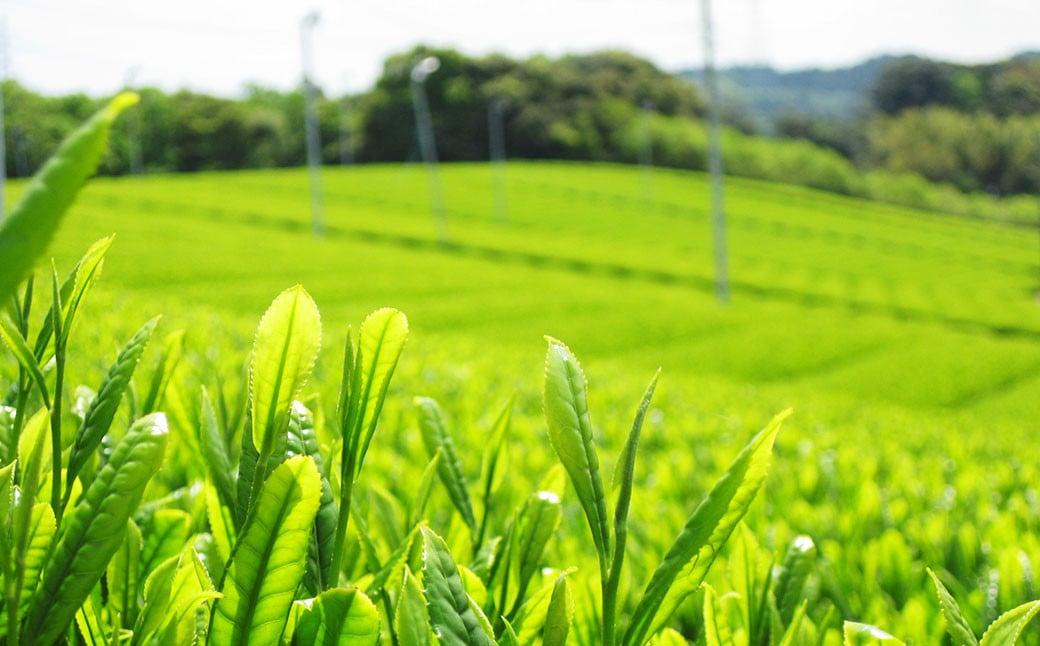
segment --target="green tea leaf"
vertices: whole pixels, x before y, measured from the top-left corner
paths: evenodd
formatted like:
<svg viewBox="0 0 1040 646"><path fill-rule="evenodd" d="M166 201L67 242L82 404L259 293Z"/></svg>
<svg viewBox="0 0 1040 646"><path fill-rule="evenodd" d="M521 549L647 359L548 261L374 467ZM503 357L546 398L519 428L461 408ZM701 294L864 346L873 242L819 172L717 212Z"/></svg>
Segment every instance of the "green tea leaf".
<svg viewBox="0 0 1040 646"><path fill-rule="evenodd" d="M139 329L122 350L106 376L85 415L70 454L67 479L69 488L101 441L110 428L119 404L144 351L159 321L159 316L147 322Z"/></svg>
<svg viewBox="0 0 1040 646"><path fill-rule="evenodd" d="M14 355L21 367L25 370L40 393L46 407L50 408L50 401L49 392L44 375L35 355L28 346L26 341L14 324L4 317L0 317L0 336Z"/></svg>
<svg viewBox="0 0 1040 646"><path fill-rule="evenodd" d="M861 623L846 621L843 626L844 646L905 646L905 643L882 630L874 626Z"/></svg>
<svg viewBox="0 0 1040 646"><path fill-rule="evenodd" d="M429 623L429 616L426 605L426 601L421 585L406 565L403 569L403 580L394 615L394 626L399 646L432 646L433 640Z"/></svg>
<svg viewBox="0 0 1040 646"><path fill-rule="evenodd" d="M191 644L195 629L195 612L203 603L220 597L219 593L215 592L207 570L193 546L187 545L177 558L177 565L169 590L167 609L157 632L157 644Z"/></svg>
<svg viewBox="0 0 1040 646"><path fill-rule="evenodd" d="M340 588L327 590L314 599L310 611L300 616L296 629L296 638L299 643L318 646L360 645L373 645L379 642L380 629L378 611L370 599L357 588Z"/></svg>
<svg viewBox="0 0 1040 646"><path fill-rule="evenodd" d="M323 474L321 480L321 498L310 542L304 586L313 595L318 595L323 591L338 584L338 580L334 579L331 572L332 554L339 511L330 483ZM320 473L324 474L324 467L316 433L313 413L299 401L294 401L291 411L287 444L287 455L305 455L312 458Z"/></svg>
<svg viewBox="0 0 1040 646"><path fill-rule="evenodd" d="M725 615L721 610L717 594L712 586L703 584L704 594L703 611L705 640L706 646L721 646L731 644L733 639L732 631Z"/></svg>
<svg viewBox="0 0 1040 646"><path fill-rule="evenodd" d="M250 368L252 435L253 444L261 455L270 455L275 436L286 432L292 403L302 389L312 370L320 347L321 325L318 309L311 297L301 286L297 285L281 293L264 314L257 329Z"/></svg>
<svg viewBox="0 0 1040 646"><path fill-rule="evenodd" d="M109 236L94 243L77 264L73 273L74 278L73 287L67 296L62 293L61 300L63 306L63 316L61 345L66 345L84 297L100 275L104 257L112 243L113 236Z"/></svg>
<svg viewBox="0 0 1040 646"><path fill-rule="evenodd" d="M415 402L419 412L419 419L423 442L431 459L440 454L441 458L438 462L438 474L447 491L452 502L459 512L470 531L471 535L475 535L477 531L476 519L468 489L466 478L452 439L445 426L440 408L434 400L426 397L416 397Z"/></svg>
<svg viewBox="0 0 1040 646"><path fill-rule="evenodd" d="M494 645L493 635L489 635L482 624L467 594L453 556L444 541L430 528L422 526L423 544L423 570L425 590L430 618L435 635L446 645Z"/></svg>
<svg viewBox="0 0 1040 646"><path fill-rule="evenodd" d="M48 558L53 539L57 528L55 514L48 503L38 503L33 506L28 532L26 547L21 561L22 577L21 591L19 597L19 617L23 616L28 607L33 593L38 586L41 573Z"/></svg>
<svg viewBox="0 0 1040 646"><path fill-rule="evenodd" d="M568 634L574 613L574 604L572 599L566 574L557 577L546 616L543 639L543 646L565 646Z"/></svg>
<svg viewBox="0 0 1040 646"><path fill-rule="evenodd" d="M162 562L179 555L188 543L191 536L193 519L189 513L176 509L159 509L146 522L142 522L141 528L144 539L141 555L141 567L143 572L150 572Z"/></svg>
<svg viewBox="0 0 1040 646"><path fill-rule="evenodd" d="M549 338L545 369L544 394L544 411L549 433L550 442L566 470L585 513L601 563L601 575L606 578L606 565L611 557L611 538L606 508L606 503L587 402L585 377L577 360L562 342Z"/></svg>
<svg viewBox="0 0 1040 646"><path fill-rule="evenodd" d="M433 479L438 476L439 466L442 459L442 454L439 450L428 463L424 470L419 482L410 518L410 524L414 526L419 524L423 519L426 505L432 492Z"/></svg>
<svg viewBox="0 0 1040 646"><path fill-rule="evenodd" d="M516 535L514 552L518 568L518 581L517 604L522 602L531 579L540 569L542 556L549 541L559 526L562 518L562 512L560 500L556 493L549 491L539 491L528 498L518 518L519 530Z"/></svg>
<svg viewBox="0 0 1040 646"><path fill-rule="evenodd" d="M930 567L927 571L936 589L936 594L946 623L947 631L954 643L960 646L976 646L978 641L955 600Z"/></svg>
<svg viewBox="0 0 1040 646"><path fill-rule="evenodd" d="M73 200L88 178L92 176L105 153L111 124L123 110L137 102L137 95L125 93L114 98L111 102L65 140L57 151L36 175L19 201L0 225L0 257L5 258L0 270L0 301L5 301L30 271L37 260L45 251Z"/></svg>
<svg viewBox="0 0 1040 646"><path fill-rule="evenodd" d="M277 643L281 636L295 592L304 574L310 531L317 513L321 492L321 480L313 460L303 455L288 459L273 470L256 502L256 511L252 522L245 527L225 576L221 591L224 596L214 606L209 637L212 642L223 644Z"/></svg>
<svg viewBox="0 0 1040 646"><path fill-rule="evenodd" d="M145 582L143 594L144 602L134 628L134 634L140 642L147 642L159 629L169 611L170 601L173 585L179 562L179 556L173 556L163 561L150 570Z"/></svg>
<svg viewBox="0 0 1040 646"><path fill-rule="evenodd" d="M807 580L815 564L816 550L815 544L810 537L802 535L795 538L790 545L784 559L775 592L779 611L784 624L790 623L795 611L803 599Z"/></svg>
<svg viewBox="0 0 1040 646"><path fill-rule="evenodd" d="M112 613L121 617L122 627L128 628L133 626L139 610L138 602L141 571L140 565L143 537L136 523L131 518L128 522L128 527L123 543L113 556L107 567L106 578L108 589L108 605Z"/></svg>
<svg viewBox="0 0 1040 646"><path fill-rule="evenodd" d="M791 412L785 411L774 418L767 427L753 438L695 510L656 570L632 616L631 622L622 643L631 646L644 643L648 635L653 634L684 600L697 589L720 550L749 507L765 479L775 438L782 422Z"/></svg>
<svg viewBox="0 0 1040 646"><path fill-rule="evenodd" d="M352 387L348 397L348 407L344 414L344 441L356 449L355 472L352 477L356 480L374 433L393 373L398 363L408 336L408 322L404 314L391 308L383 308L372 313L362 322L358 343L357 354L351 376Z"/></svg>
<svg viewBox="0 0 1040 646"><path fill-rule="evenodd" d="M1022 632L1026 626L1040 611L1040 601L1032 601L1016 607L1004 613L993 622L987 629L980 642L980 646L1011 646L1016 644Z"/></svg>
<svg viewBox="0 0 1040 646"><path fill-rule="evenodd" d="M160 413L147 416L135 422L116 447L108 463L100 470L88 490L62 524L61 537L44 571L41 584L31 602L26 621L24 634L44 644L54 641L62 634L74 617L75 612L105 571L108 562L122 543L130 515L136 510L146 485L161 465L167 438L166 417Z"/></svg>

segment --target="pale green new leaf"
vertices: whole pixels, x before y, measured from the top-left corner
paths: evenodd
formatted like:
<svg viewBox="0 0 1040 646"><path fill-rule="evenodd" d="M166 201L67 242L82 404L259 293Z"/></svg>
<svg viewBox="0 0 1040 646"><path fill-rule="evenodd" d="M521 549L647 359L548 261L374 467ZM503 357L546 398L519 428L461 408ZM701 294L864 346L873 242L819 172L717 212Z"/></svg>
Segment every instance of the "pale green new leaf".
<svg viewBox="0 0 1040 646"><path fill-rule="evenodd" d="M313 460L302 455L288 459L273 470L255 504L256 510L241 535L222 587L223 598L216 602L212 615L210 641L224 645L243 645L253 643L278 643L296 590L304 574L310 531L317 513L321 492L321 480Z"/></svg>
<svg viewBox="0 0 1040 646"><path fill-rule="evenodd" d="M16 462L12 462L0 468L0 576L5 576L11 569L12 548L10 531L9 530L14 497L14 477Z"/></svg>
<svg viewBox="0 0 1040 646"><path fill-rule="evenodd" d="M927 567L928 573L932 580L936 589L936 593L946 624L947 632L956 646L976 646L978 641L955 600L933 571Z"/></svg>
<svg viewBox="0 0 1040 646"><path fill-rule="evenodd" d="M136 510L146 485L161 465L167 438L166 416L158 412L136 421L115 448L109 461L98 473L89 488L72 511L65 516L59 541L44 570L41 584L31 602L26 622L24 636L48 644L62 634L72 620L75 612L102 575L110 559L122 543L130 515Z"/></svg>
<svg viewBox="0 0 1040 646"><path fill-rule="evenodd" d="M67 479L70 484L77 476L110 428L119 404L144 351L159 321L159 316L147 322L139 329L122 350L106 376L87 410L70 454Z"/></svg>
<svg viewBox="0 0 1040 646"><path fill-rule="evenodd" d="M684 600L697 589L720 550L753 501L767 474L773 444L782 422L791 411L785 411L774 418L767 427L753 438L694 511L652 577L639 603L633 612L631 622L622 643L628 646L639 646L664 623Z"/></svg>
<svg viewBox="0 0 1040 646"><path fill-rule="evenodd" d="M85 287L91 283L84 281L85 276L96 276L103 257L111 244L113 237L109 236L94 243L77 263L73 269L66 277L59 290L60 304L67 304L72 298L78 282ZM54 314L55 303L52 303L41 323L34 347L34 353L41 365L46 363L47 359L53 355L53 348ZM69 314L69 309L63 305L63 314ZM81 300L83 295L82 290L79 295ZM68 335L63 335L64 340Z"/></svg>
<svg viewBox="0 0 1040 646"><path fill-rule="evenodd" d="M45 407L50 408L50 399L47 384L41 368L35 355L15 325L5 317L0 317L0 336L14 355L20 365L26 372L41 394Z"/></svg>
<svg viewBox="0 0 1040 646"><path fill-rule="evenodd" d="M104 257L112 243L113 236L108 236L94 243L77 264L73 273L74 279L73 288L67 296L62 293L61 300L63 307L62 335L61 344L66 345L78 313L81 304L86 294L100 275Z"/></svg>
<svg viewBox="0 0 1040 646"><path fill-rule="evenodd" d="M724 614L719 607L717 594L712 586L704 584L704 590L703 613L705 642L707 646L729 646L732 642L732 631Z"/></svg>
<svg viewBox="0 0 1040 646"><path fill-rule="evenodd" d="M543 402L550 442L565 468L578 496L593 535L593 540L600 557L602 575L606 575L605 565L611 557L610 533L604 493L587 401L585 377L577 360L562 342L549 338L546 358Z"/></svg>
<svg viewBox="0 0 1040 646"><path fill-rule="evenodd" d="M38 587L40 576L49 555L53 538L57 528L55 516L52 509L48 503L38 503L33 506L26 546L21 564L23 578L19 598L19 617L23 616L28 607L34 590Z"/></svg>
<svg viewBox="0 0 1040 646"><path fill-rule="evenodd" d="M155 635L165 618L169 610L171 593L179 561L179 556L173 556L158 564L150 570L145 582L143 594L144 602L134 628L134 633L140 643L144 643Z"/></svg>
<svg viewBox="0 0 1040 646"><path fill-rule="evenodd" d="M980 646L1012 646L1016 644L1022 632L1026 626L1040 611L1040 601L1032 601L1016 607L1004 613L993 622L987 629L980 642Z"/></svg>
<svg viewBox="0 0 1040 646"><path fill-rule="evenodd" d="M114 98L111 102L65 140L57 151L36 175L18 202L0 225L0 258L5 259L0 268L0 300L6 300L17 286L28 274L37 260L44 252L79 190L94 173L106 150L109 131L112 123L123 110L137 102L137 95L125 93Z"/></svg>
<svg viewBox="0 0 1040 646"><path fill-rule="evenodd" d="M846 621L843 626L844 646L905 646L904 642L876 627L868 624Z"/></svg>
<svg viewBox="0 0 1040 646"><path fill-rule="evenodd" d="M252 441L261 456L270 456L275 436L286 432L292 403L299 394L310 375L320 347L321 337L321 324L318 309L311 297L301 286L297 285L281 293L263 315L256 332L250 369Z"/></svg>
<svg viewBox="0 0 1040 646"><path fill-rule="evenodd" d="M440 408L434 400L426 397L417 397L414 402L418 409L421 434L427 453L432 459L439 454L437 472L448 493L449 497L473 535L477 530L476 519L468 489L468 484L452 438L446 428Z"/></svg>
<svg viewBox="0 0 1040 646"><path fill-rule="evenodd" d="M652 637L652 639L648 642L649 646L687 646L687 640L679 633L672 628L667 628Z"/></svg>
<svg viewBox="0 0 1040 646"><path fill-rule="evenodd" d="M425 597L420 583L405 564L403 571L403 580L401 590L398 598L393 620L399 646L431 646L433 643Z"/></svg>
<svg viewBox="0 0 1040 646"><path fill-rule="evenodd" d="M358 403L352 412L351 435L356 439L354 446L360 447L355 465L356 471L354 475L356 479L372 439L391 379L404 348L409 332L407 319L403 313L391 308L382 308L371 313L362 323L359 336L355 371L360 381L357 397L350 398Z"/></svg>
<svg viewBox="0 0 1040 646"><path fill-rule="evenodd" d="M522 603L530 580L540 569L542 556L549 541L559 526L562 518L562 512L560 500L556 493L549 491L539 491L528 498L517 520L519 529L513 550L517 564L519 590L517 594L517 604Z"/></svg>
<svg viewBox="0 0 1040 646"><path fill-rule="evenodd" d="M565 646L568 634L574 613L574 603L570 592L567 575L563 573L555 582L546 617L543 639L543 646Z"/></svg>
<svg viewBox="0 0 1040 646"><path fill-rule="evenodd" d="M795 612L803 598L807 580L815 564L816 552L816 545L810 537L802 535L795 538L790 545L785 556L775 592L779 611L784 624L790 623Z"/></svg>
<svg viewBox="0 0 1040 646"><path fill-rule="evenodd" d="M141 574L140 561L143 539L141 531L131 518L123 543L113 556L107 568L106 579L108 590L108 605L113 614L118 614L125 628L134 625L138 611L138 599L139 579Z"/></svg>
<svg viewBox="0 0 1040 646"><path fill-rule="evenodd" d="M344 588L340 587L327 590L313 600L310 611L305 613L299 618L296 628L296 638L299 643L311 646L332 646L373 645L378 643L380 633L379 614L374 604L364 593L355 588Z"/></svg>
<svg viewBox="0 0 1040 646"><path fill-rule="evenodd" d="M432 492L433 479L438 476L440 462L442 461L442 454L439 450L428 463L423 472L416 490L416 494L410 517L410 525L417 525L423 520L426 506Z"/></svg>
<svg viewBox="0 0 1040 646"><path fill-rule="evenodd" d="M189 644L195 629L195 612L205 602L219 598L220 594L215 591L207 570L193 546L187 545L178 557L176 570L172 578L172 583L169 589L168 609L158 630L156 644Z"/></svg>
<svg viewBox="0 0 1040 646"><path fill-rule="evenodd" d="M435 634L445 646L460 646L464 644L474 646L495 644L493 636L488 634L466 592L457 566L449 549L442 539L429 527L422 527L423 543L423 575L430 620Z"/></svg>

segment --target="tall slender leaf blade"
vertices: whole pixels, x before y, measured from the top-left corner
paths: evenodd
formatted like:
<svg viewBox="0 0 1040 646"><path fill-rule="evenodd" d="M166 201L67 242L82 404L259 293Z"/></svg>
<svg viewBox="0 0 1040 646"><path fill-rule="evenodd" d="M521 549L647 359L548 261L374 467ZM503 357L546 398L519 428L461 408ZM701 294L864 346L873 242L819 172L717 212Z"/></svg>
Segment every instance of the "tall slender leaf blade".
<svg viewBox="0 0 1040 646"><path fill-rule="evenodd" d="M100 275L104 257L112 243L113 236L109 236L94 243L77 265L73 273L74 278L73 287L67 296L63 294L61 300L63 307L62 336L62 345L66 344L76 320L76 316L86 294Z"/></svg>
<svg viewBox="0 0 1040 646"><path fill-rule="evenodd" d="M50 407L49 390L41 368L33 352L15 325L6 318L0 316L0 336L17 360L20 366L25 370L40 393L46 407Z"/></svg>
<svg viewBox="0 0 1040 646"><path fill-rule="evenodd" d="M439 453L441 457L437 465L438 474L447 491L452 502L460 514L473 535L477 530L476 519L468 489L468 484L452 438L446 428L440 408L434 400L426 397L417 397L415 403L419 412L420 426L423 442L431 459Z"/></svg>
<svg viewBox="0 0 1040 646"><path fill-rule="evenodd" d="M245 528L225 577L221 592L224 596L214 606L209 638L216 644L277 643L281 636L295 592L304 574L310 531L317 513L321 492L321 480L313 460L305 456L297 456L289 459L273 470L256 502L256 511L251 522Z"/></svg>
<svg viewBox="0 0 1040 646"><path fill-rule="evenodd" d="M567 576L563 573L555 582L546 617L543 640L543 646L565 646L568 634L574 613L574 603L571 595Z"/></svg>
<svg viewBox="0 0 1040 646"><path fill-rule="evenodd" d="M401 591L398 597L393 620L399 646L431 646L433 643L425 597L420 583L405 564L403 571L403 579Z"/></svg>
<svg viewBox="0 0 1040 646"><path fill-rule="evenodd" d="M22 280L27 276L33 265L44 252L73 200L88 178L93 175L105 152L111 125L122 111L137 102L137 95L126 93L118 96L64 141L59 149L36 175L20 200L0 225L0 257L5 258L0 270L0 300L6 300Z"/></svg>
<svg viewBox="0 0 1040 646"><path fill-rule="evenodd" d="M540 570L542 557L546 547L561 522L562 514L560 498L554 491L539 491L528 498L517 520L519 529L516 535L514 550L517 566L519 588L516 603L521 603L530 580Z"/></svg>
<svg viewBox="0 0 1040 646"><path fill-rule="evenodd" d="M936 594L946 623L947 631L954 643L960 646L977 646L978 641L967 621L964 617L956 601L939 579L937 575L929 567L927 571L936 589Z"/></svg>
<svg viewBox="0 0 1040 646"><path fill-rule="evenodd" d="M797 608L801 603L804 595L807 580L815 564L816 552L815 542L808 536L797 536L791 543L784 558L775 593L779 611L784 624L790 623Z"/></svg>
<svg viewBox="0 0 1040 646"><path fill-rule="evenodd" d="M47 561L54 536L57 529L55 516L49 504L45 503L37 503L33 508L24 553L21 557L22 580L21 591L19 597L19 617L23 616L29 605L33 592L38 586L41 573Z"/></svg>
<svg viewBox="0 0 1040 646"><path fill-rule="evenodd" d="M108 605L113 615L118 615L121 619L122 627L130 628L136 620L138 609L138 599L141 570L140 565L143 537L136 523L132 519L128 521L127 531L122 544L113 556L107 567L106 580L108 591Z"/></svg>
<svg viewBox="0 0 1040 646"><path fill-rule="evenodd" d="M562 342L549 338L545 369L544 392L544 411L549 433L550 442L566 470L585 513L601 563L602 574L606 576L605 565L611 557L610 534L604 493L587 401L585 376L576 358Z"/></svg>
<svg viewBox="0 0 1040 646"><path fill-rule="evenodd" d="M361 646L378 644L380 634L379 615L374 604L364 593L355 588L333 588L324 592L314 599L310 611L301 616L296 626L296 637L298 643L319 646L357 645Z"/></svg>
<svg viewBox="0 0 1040 646"><path fill-rule="evenodd" d="M179 330L168 335L164 341L161 356L152 374L147 391L141 402L139 413L146 414L158 410L174 371L183 354L184 338L184 330Z"/></svg>
<svg viewBox="0 0 1040 646"><path fill-rule="evenodd" d="M354 446L359 447L355 464L356 471L354 475L356 479L373 436L392 376L398 363L408 337L408 321L404 314L392 308L382 308L370 314L362 323L359 335L354 380L359 385L359 392L350 399L356 403L349 413L350 423L343 428L349 428Z"/></svg>
<svg viewBox="0 0 1040 646"><path fill-rule="evenodd" d="M435 635L445 644L494 645L493 635L487 633L472 605L463 585L459 570L449 549L440 536L427 527L423 527L423 570L425 590L430 618Z"/></svg>
<svg viewBox="0 0 1040 646"><path fill-rule="evenodd" d="M1040 611L1040 601L1032 601L1016 607L1004 613L993 622L987 629L980 642L980 646L1006 646L1016 644L1022 632L1026 626Z"/></svg>
<svg viewBox="0 0 1040 646"><path fill-rule="evenodd" d="M632 616L631 622L622 642L627 646L640 645L663 624L683 601L697 589L718 553L753 501L767 474L773 444L782 422L791 412L785 411L774 418L769 425L753 438L694 511L656 570Z"/></svg>
<svg viewBox="0 0 1040 646"><path fill-rule="evenodd" d="M109 560L122 543L128 520L137 507L146 485L161 465L167 438L167 424L164 414L153 414L136 421L116 447L108 463L100 470L88 490L62 524L61 537L44 571L41 585L32 599L25 625L25 637L40 643L49 643L61 635L72 620L75 612L104 572Z"/></svg>
<svg viewBox="0 0 1040 646"><path fill-rule="evenodd" d="M311 297L301 286L297 285L281 293L264 314L257 329L250 368L252 441L260 455L270 455L276 436L286 432L292 403L302 389L312 370L320 347L321 325L318 309Z"/></svg>
<svg viewBox="0 0 1040 646"><path fill-rule="evenodd" d="M71 484L99 445L111 426L114 416L147 344L159 321L159 316L144 324L126 344L109 370L87 411L70 453L67 480L71 489Z"/></svg>

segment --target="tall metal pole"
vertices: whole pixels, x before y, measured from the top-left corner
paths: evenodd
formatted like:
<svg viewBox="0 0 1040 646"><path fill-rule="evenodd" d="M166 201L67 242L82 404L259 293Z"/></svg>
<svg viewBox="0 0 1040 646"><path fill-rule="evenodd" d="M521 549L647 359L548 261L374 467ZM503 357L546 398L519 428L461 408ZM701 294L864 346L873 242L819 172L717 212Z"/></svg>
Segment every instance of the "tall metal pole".
<svg viewBox="0 0 1040 646"><path fill-rule="evenodd" d="M427 175L432 212L434 217L438 240L443 243L448 241L447 221L438 168L438 162L431 116L424 83L428 76L439 68L439 60L434 57L427 57L415 65L411 72L411 87L416 124L420 147Z"/></svg>
<svg viewBox="0 0 1040 646"><path fill-rule="evenodd" d="M501 98L495 98L489 102L488 111L490 158L491 162L495 213L496 220L500 223L505 223L508 218L506 187L505 166L504 113L508 100Z"/></svg>
<svg viewBox="0 0 1040 646"><path fill-rule="evenodd" d="M653 144L652 117L656 107L652 101L645 99L642 103L641 144L639 154L639 163L641 170L643 201L648 206L653 203Z"/></svg>
<svg viewBox="0 0 1040 646"><path fill-rule="evenodd" d="M351 99L348 92L340 102L339 146L340 160L340 166L350 165L354 163L353 142L353 134L351 110Z"/></svg>
<svg viewBox="0 0 1040 646"><path fill-rule="evenodd" d="M131 175L138 176L143 175L143 169L142 152L140 142L140 106L132 110L127 120L129 163ZM126 90L133 90L139 70L139 68L135 67L128 70L124 85Z"/></svg>
<svg viewBox="0 0 1040 646"><path fill-rule="evenodd" d="M720 131L720 102L714 60L714 44L710 0L701 0L704 55L704 68L703 73L709 112L709 169L711 180L711 201L716 291L719 302L726 305L730 299L730 290L727 265L723 180L723 164Z"/></svg>
<svg viewBox="0 0 1040 646"><path fill-rule="evenodd" d="M316 107L315 86L313 82L311 32L319 20L319 14L313 10L301 21L301 44L304 93L304 107L307 160L309 173L313 232L317 236L324 236L323 194L320 171L321 163L321 155L320 134Z"/></svg>

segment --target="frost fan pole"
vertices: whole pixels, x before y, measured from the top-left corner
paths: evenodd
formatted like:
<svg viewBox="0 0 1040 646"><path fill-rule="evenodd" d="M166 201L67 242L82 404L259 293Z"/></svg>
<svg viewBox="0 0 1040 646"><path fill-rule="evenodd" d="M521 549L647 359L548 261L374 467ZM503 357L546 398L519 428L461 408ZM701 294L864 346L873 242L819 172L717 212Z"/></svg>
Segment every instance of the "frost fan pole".
<svg viewBox="0 0 1040 646"><path fill-rule="evenodd" d="M313 10L301 21L301 44L304 98L304 107L307 161L308 165L311 197L312 222L314 234L319 237L324 235L323 195L320 171L321 164L320 135L315 100L315 87L312 81L312 60L311 31L319 22L319 14Z"/></svg>
<svg viewBox="0 0 1040 646"><path fill-rule="evenodd" d="M719 303L728 304L730 297L730 290L727 266L723 181L723 165L720 136L720 101L714 61L714 44L710 0L701 0L704 56L703 78L707 97L709 116L709 170L711 178L711 201L716 291Z"/></svg>
<svg viewBox="0 0 1040 646"><path fill-rule="evenodd" d="M418 62L411 71L411 89L417 130L421 152L426 170L429 188L431 207L436 224L438 241L445 244L448 240L447 222L438 169L438 160L430 110L424 84L429 75L439 69L440 63L436 57L427 57Z"/></svg>

